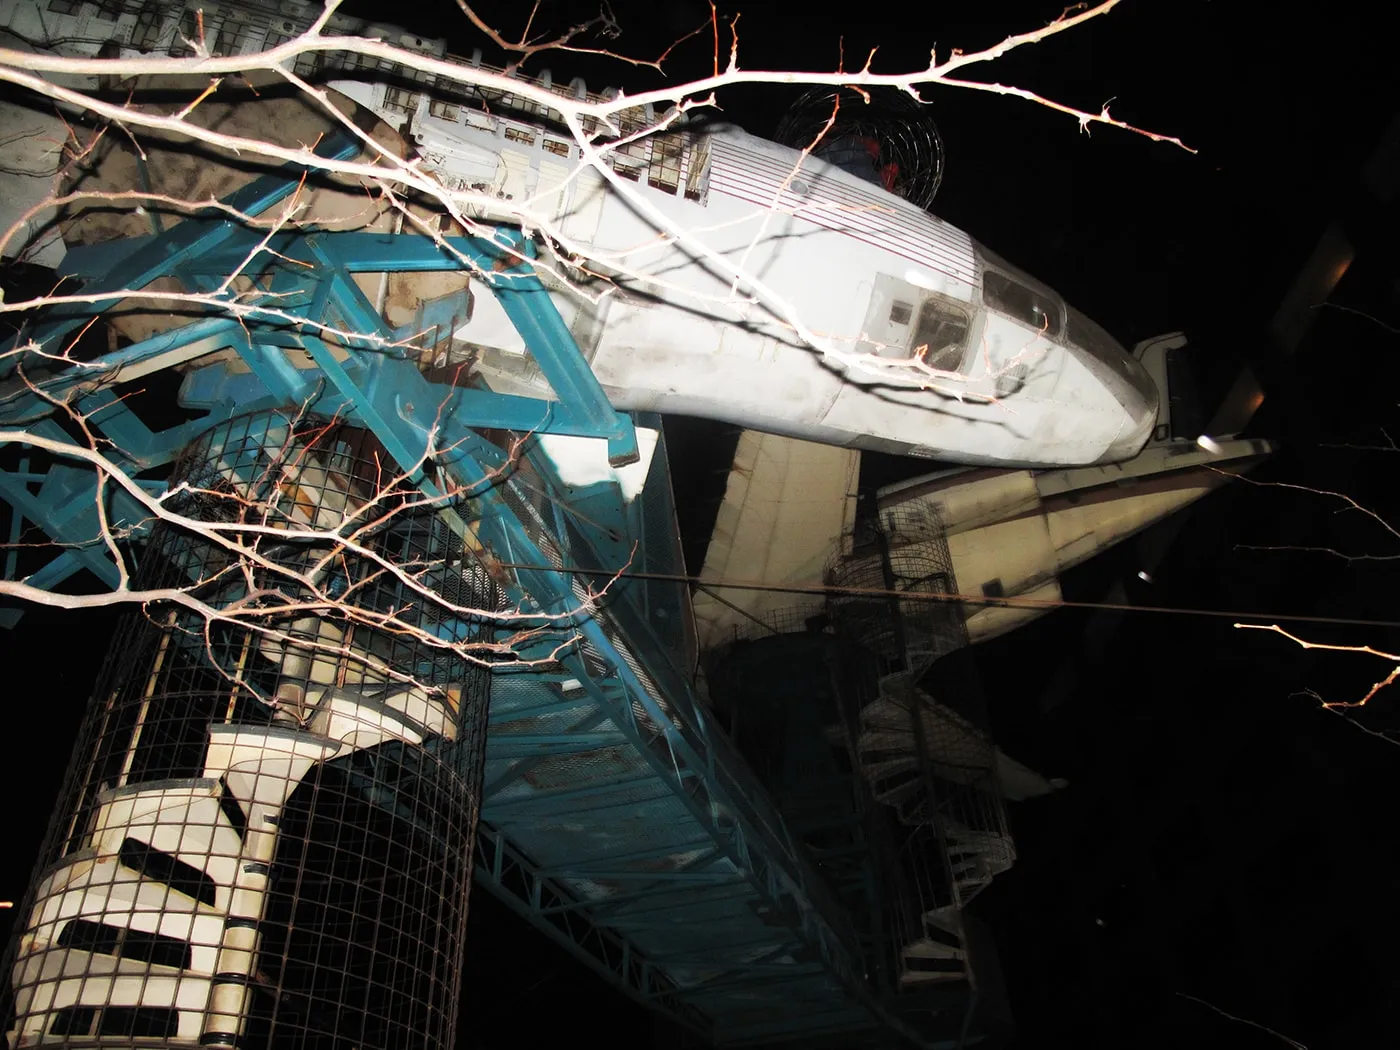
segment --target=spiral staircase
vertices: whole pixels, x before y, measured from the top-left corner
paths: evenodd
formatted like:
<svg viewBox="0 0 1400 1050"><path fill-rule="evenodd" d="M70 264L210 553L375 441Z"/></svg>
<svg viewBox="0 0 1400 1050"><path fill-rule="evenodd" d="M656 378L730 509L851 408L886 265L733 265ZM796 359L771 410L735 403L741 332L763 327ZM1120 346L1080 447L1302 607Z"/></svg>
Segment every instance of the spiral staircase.
<svg viewBox="0 0 1400 1050"><path fill-rule="evenodd" d="M834 598L831 611L839 629L872 653L877 669L875 694L858 711L854 752L875 800L889 808L900 830L900 860L907 904L895 930L899 951L898 985L905 990L932 983L971 979L962 910L1016 858L997 781L997 752L990 734L965 713L980 707L980 695L967 682L943 686L960 710L936 698L923 688L937 662L967 644L961 608L949 598L958 593L940 523L927 508L919 508L916 517L890 512L858 529L841 557L831 564L827 578L848 596Z"/></svg>
<svg viewBox="0 0 1400 1050"><path fill-rule="evenodd" d="M287 726L210 725L207 730L207 759L198 779L153 781L100 793L87 848L71 854L42 881L15 968L17 1031L10 1033L11 1046L40 1045L57 1037L120 1035L162 1038L167 1045L236 1046L248 1011L248 1001L262 981L255 965L280 816L289 797L315 765L395 739L416 747L429 735L453 735L453 719L441 704L406 689L377 702L334 689L321 695L305 728Z"/></svg>

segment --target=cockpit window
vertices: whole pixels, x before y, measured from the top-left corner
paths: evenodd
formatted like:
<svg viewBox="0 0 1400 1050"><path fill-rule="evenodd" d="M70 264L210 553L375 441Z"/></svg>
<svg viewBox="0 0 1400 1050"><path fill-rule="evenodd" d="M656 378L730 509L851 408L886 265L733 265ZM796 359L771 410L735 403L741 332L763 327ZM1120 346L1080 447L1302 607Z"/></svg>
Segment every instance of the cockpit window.
<svg viewBox="0 0 1400 1050"><path fill-rule="evenodd" d="M1113 361L1122 357L1125 352L1119 343L1103 328L1081 312L1071 307L1068 311L1069 317L1068 342L1089 352L1097 359L1104 361Z"/></svg>
<svg viewBox="0 0 1400 1050"><path fill-rule="evenodd" d="M970 318L965 310L938 297L930 297L923 302L910 344L913 355L919 357L930 367L946 371L957 371L962 367L970 322Z"/></svg>
<svg viewBox="0 0 1400 1050"><path fill-rule="evenodd" d="M1157 397L1156 387L1151 378L1129 353L1104 328L1071 306L1068 310L1069 322L1067 339L1072 345L1081 349L1104 366L1127 387L1150 405Z"/></svg>
<svg viewBox="0 0 1400 1050"><path fill-rule="evenodd" d="M1061 332L1060 309L1057 298L1034 289L1010 276L989 268L983 271L983 298L986 305L1053 338L1057 338Z"/></svg>

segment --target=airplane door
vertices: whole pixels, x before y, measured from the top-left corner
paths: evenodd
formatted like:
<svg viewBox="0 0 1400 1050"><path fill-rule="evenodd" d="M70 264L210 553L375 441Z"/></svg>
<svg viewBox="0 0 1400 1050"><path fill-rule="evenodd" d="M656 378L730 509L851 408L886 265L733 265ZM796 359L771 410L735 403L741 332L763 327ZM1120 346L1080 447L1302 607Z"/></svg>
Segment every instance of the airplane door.
<svg viewBox="0 0 1400 1050"><path fill-rule="evenodd" d="M921 296L920 291L912 284L886 274L877 274L874 280L868 308L857 347L858 352L893 358L908 357L909 339L918 313Z"/></svg>

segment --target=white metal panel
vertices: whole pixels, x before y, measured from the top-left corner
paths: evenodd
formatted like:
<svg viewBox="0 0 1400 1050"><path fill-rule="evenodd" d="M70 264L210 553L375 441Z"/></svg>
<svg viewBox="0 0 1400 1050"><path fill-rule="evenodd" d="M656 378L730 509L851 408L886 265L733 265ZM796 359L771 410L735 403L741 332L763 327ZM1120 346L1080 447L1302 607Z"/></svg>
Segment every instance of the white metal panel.
<svg viewBox="0 0 1400 1050"><path fill-rule="evenodd" d="M27 261L48 267L57 267L66 252L56 225L50 225L56 214L53 208L38 209L54 192L53 182L68 132L66 125L55 116L0 100L0 170L8 176L5 190L0 195L0 236L19 223L14 235L5 242L3 254L8 258L22 256Z"/></svg>
<svg viewBox="0 0 1400 1050"><path fill-rule="evenodd" d="M1043 604L1015 606L990 605L970 608L975 609L967 618L966 625L969 641L973 644L995 638L1027 624L1053 610L1063 595L1057 579L1018 596Z"/></svg>
<svg viewBox="0 0 1400 1050"><path fill-rule="evenodd" d="M998 523L948 537L948 548L960 590L973 594L983 593L983 586L998 580L1002 594L1017 594L1054 576L1058 568L1055 548L1052 546L1044 517L1037 514Z"/></svg>
<svg viewBox="0 0 1400 1050"><path fill-rule="evenodd" d="M1108 489L1073 504L1064 498L1046 502L1049 534L1058 552L1061 568L1067 568L1120 541L1192 503L1228 480L1227 476L1208 469L1199 468L1166 476L1158 482L1146 481L1125 490Z"/></svg>
<svg viewBox="0 0 1400 1050"><path fill-rule="evenodd" d="M821 586L823 570L853 520L859 469L859 452L746 430L740 439L701 574L703 581L744 580L792 586ZM748 629L773 611L802 604L803 595L787 592L724 588L716 591L724 601L700 588L693 599L700 648L710 648L725 641L735 628Z"/></svg>

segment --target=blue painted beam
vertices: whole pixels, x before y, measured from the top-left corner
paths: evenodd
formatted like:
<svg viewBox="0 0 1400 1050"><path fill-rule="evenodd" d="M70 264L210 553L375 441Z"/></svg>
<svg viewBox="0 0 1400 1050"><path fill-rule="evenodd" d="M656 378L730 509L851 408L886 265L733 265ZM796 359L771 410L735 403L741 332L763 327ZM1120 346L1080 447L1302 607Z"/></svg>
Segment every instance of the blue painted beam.
<svg viewBox="0 0 1400 1050"><path fill-rule="evenodd" d="M488 724L494 726L508 725L513 722L572 711L592 706L594 702L588 695L566 696L560 698L550 699L518 707L502 707L493 699ZM559 694L548 694L557 697Z"/></svg>
<svg viewBox="0 0 1400 1050"><path fill-rule="evenodd" d="M231 345L230 337L241 330L237 321L230 318L212 317L161 333L87 362L77 363L57 374L48 374L44 362L26 370L27 380L12 380L0 387L0 420L17 421L51 413L54 407L48 398L64 401L78 388L97 390L109 385L124 370L141 364L151 368L163 359L172 364L188 359L182 351L198 346L195 356ZM47 398L40 396L31 387L37 387Z"/></svg>
<svg viewBox="0 0 1400 1050"><path fill-rule="evenodd" d="M301 241L328 273L462 269L461 257L467 258L497 297L562 404L567 405L592 432L609 440L609 462L618 467L638 461L639 453L630 420L614 411L530 261L536 257L536 247L513 232L505 232L495 243L476 238L449 238L445 248L425 236L346 233L319 234ZM355 310L349 319L355 332L371 331L383 326L373 311ZM347 287L340 290L347 301L359 294L353 283L339 277ZM238 259L214 257L215 261L236 267Z"/></svg>
<svg viewBox="0 0 1400 1050"><path fill-rule="evenodd" d="M635 951L626 941L590 923L575 911L553 908L558 902L573 900L569 894L551 880L539 878L520 854L493 828L482 823L478 829L475 879L580 961L608 979L641 1004L665 1009L680 1025L708 1040L711 1029L710 1019L674 995L675 985L642 954Z"/></svg>
<svg viewBox="0 0 1400 1050"><path fill-rule="evenodd" d="M235 405L240 414L253 414L284 409L291 403L281 395L272 393L255 372L232 373L223 362L189 370L182 383L178 399L181 407L214 413L221 405ZM313 401L317 414L326 418L341 418L349 415L349 408L344 398L321 382L316 388Z"/></svg>
<svg viewBox="0 0 1400 1050"><path fill-rule="evenodd" d="M682 923L693 921L686 913L710 904L753 901L759 897L742 872L734 872L730 883L718 883L698 889L691 887L683 891L675 885L667 885L638 890L626 895L619 894L599 902L593 921L606 925L620 927L650 927L658 924L658 914L675 912L675 921ZM753 924L745 922L743 929L752 935ZM713 924L706 923L707 931Z"/></svg>
<svg viewBox="0 0 1400 1050"><path fill-rule="evenodd" d="M483 804L483 815L489 815L492 823L503 828L524 822L537 823L545 816L558 813L558 796L566 792L562 790L558 792L536 792L522 798L499 802L489 807ZM571 812L576 813L585 811L597 819L604 813L633 813L648 801L662 801L668 798L663 786L653 798L640 799L632 798L615 802L582 804L582 800L618 790L615 785L596 784L585 788L567 789L578 793L572 800Z"/></svg>
<svg viewBox="0 0 1400 1050"><path fill-rule="evenodd" d="M612 482L599 482L585 486L571 486L564 483L557 470L537 440L525 445L532 466L542 479L547 490L563 497L553 501L560 518L558 529L563 532L563 519L567 518L576 528L575 533L586 545L584 551L574 544L574 564L602 574L588 579L587 584L599 586L608 581L608 576L629 568L637 569L641 553L633 545L642 537L632 521L640 506L635 499L631 505L624 504L619 486ZM624 579L611 583L610 593L633 588L632 582ZM636 588L644 594L645 584Z"/></svg>
<svg viewBox="0 0 1400 1050"><path fill-rule="evenodd" d="M650 862L660 858L706 849L710 844L709 840L689 840L679 839L655 844L641 850L629 849L625 851L591 854L584 858L570 863L567 868L542 866L537 869L542 877L559 877L566 872L572 877L589 876L613 866L641 862Z"/></svg>
<svg viewBox="0 0 1400 1050"><path fill-rule="evenodd" d="M65 550L27 577L24 582L35 588L43 590L52 590L79 572L89 571L89 566L83 557L78 552L71 550ZM6 578L13 578L7 572ZM13 622L7 625L14 626ZM18 620L16 615L14 623Z"/></svg>
<svg viewBox="0 0 1400 1050"><path fill-rule="evenodd" d="M119 570L99 538L96 512L77 513L63 520L55 520L49 513L50 505L31 494L25 486L16 484L0 471L0 495L19 513L31 521L42 523L47 533L71 560L43 577L50 579L68 577L73 562L90 571L109 587L114 588L121 584ZM69 504L76 507L82 504L91 505L96 491L94 484L90 493L84 491L81 485L67 487Z"/></svg>
<svg viewBox="0 0 1400 1050"><path fill-rule="evenodd" d="M824 972L819 964L794 964L787 966L752 967L753 972L762 975L755 977L747 974L736 979L707 981L699 984L680 988L676 994L683 998L693 1000L707 998L728 998L736 992L752 993L758 990L765 990L805 981ZM851 1004L844 1003L833 1007L833 1012L852 1014ZM751 968L744 966L734 968L730 973ZM870 1018L865 1017L866 1024L871 1024Z"/></svg>
<svg viewBox="0 0 1400 1050"><path fill-rule="evenodd" d="M325 379L318 371L298 368L290 361L286 349L263 340L253 341L241 332L231 340L231 344L258 383L279 403L285 405L315 405L324 412L326 406L320 405L320 395Z"/></svg>
<svg viewBox="0 0 1400 1050"><path fill-rule="evenodd" d="M50 466L37 493L30 492L28 482L0 471L0 495L22 516L40 527L72 559L60 567L59 578L66 578L71 561L77 561L111 588L120 585L120 573L102 536L97 502L98 490L96 469L86 465L58 459ZM138 526L145 517L145 512L128 493L109 483L106 507L109 523L117 528ZM58 441L70 442L69 436L51 420L41 420L29 429L37 435ZM53 579L56 573L51 569L43 578Z"/></svg>
<svg viewBox="0 0 1400 1050"><path fill-rule="evenodd" d="M487 762L497 758L524 757L524 761L517 762L506 770L487 779L482 789L481 796L484 801L495 796L506 786L516 781L527 772L539 764L544 755L537 753L532 756L512 756L492 749L492 737L488 737ZM565 732L570 736L587 734L608 719L606 713L594 707ZM618 743L626 743L628 739L620 734L615 734L622 739ZM498 733L493 736L503 736L508 738L514 734Z"/></svg>
<svg viewBox="0 0 1400 1050"><path fill-rule="evenodd" d="M18 545L22 534L25 518L17 508L12 510L3 578L9 580L15 579L19 549ZM11 484L26 486L31 479L29 472L30 456L22 452L18 471L11 472ZM35 480L42 480L42 476L38 476Z"/></svg>
<svg viewBox="0 0 1400 1050"><path fill-rule="evenodd" d="M577 877L585 877L592 880L625 882L640 881L653 884L659 888L672 889L683 883L687 888L694 884L730 884L743 876L731 871L653 871L618 868L596 870L589 866L586 875L579 873ZM558 877L569 877L560 869Z"/></svg>
<svg viewBox="0 0 1400 1050"><path fill-rule="evenodd" d="M437 417L450 417L456 427L473 426L606 437L615 442L619 433L636 437L629 418L607 407L599 386L594 401L558 403L495 395L484 391L438 387L429 396ZM312 355L329 381L338 410L350 408L352 416L386 439L385 421L402 411L404 403L422 413L422 405L395 396L393 406L383 404L389 394L402 392L411 364L392 361L380 350L361 361L338 359L313 327L296 336L284 330L283 338ZM286 267L276 281L277 304L285 309L287 293L299 289L307 294L310 314L320 317L332 302L345 329L370 334L384 341L392 336L359 289L336 269L336 257L330 250L341 236L360 237L360 243L394 244L392 237L331 234L305 240L302 254L311 254L319 278L310 277L304 267ZM284 353L269 344L265 335L251 341L238 333L231 339L264 388L295 403L321 407L322 389L311 390L308 371L291 367ZM570 376L580 371L588 376L571 380L578 390L595 381L547 295L522 307L526 313L546 312L547 317L537 323L539 352ZM587 520L617 519L596 542L609 549L608 568L622 568L632 552L621 543L622 519L615 485L607 484L605 492L585 492L579 496L580 508L572 507L572 495L562 501L576 517ZM221 387L217 374L186 384L185 402L195 404L246 392L250 384L248 378L226 379L240 388ZM412 463L423 457L424 449L386 441L398 460ZM510 295L518 293L527 281L522 277L512 282ZM434 390L414 369L416 384ZM599 404L606 405L606 419L592 410ZM421 252L425 238L409 237ZM516 313L521 314L522 304L514 299Z"/></svg>
<svg viewBox="0 0 1400 1050"><path fill-rule="evenodd" d="M109 389L104 389L78 400L77 407L113 446L111 456L116 461L124 464L129 474L140 473L171 462L192 442L204 432L229 418L236 409L242 411L245 407L226 400L213 406L204 416L160 431L153 431L129 408L124 399L118 397ZM155 492L163 491L165 485L153 482L151 487Z"/></svg>
<svg viewBox="0 0 1400 1050"><path fill-rule="evenodd" d="M483 817L488 815L493 823L500 819L512 817L520 813L544 808L566 802L572 803L626 787L639 786L656 783L655 778L646 772L623 779L617 779L607 782L593 783L575 787L536 791L527 797L500 801L492 803L489 798L483 799Z"/></svg>
<svg viewBox="0 0 1400 1050"><path fill-rule="evenodd" d="M87 281L102 277L117 269L136 253L145 249L156 239L154 235L147 234L91 244L68 246L57 270L58 274Z"/></svg>
<svg viewBox="0 0 1400 1050"><path fill-rule="evenodd" d="M690 935L690 928L695 921L694 916L684 917L690 906L688 894L676 891L672 902L668 909L675 916L671 922L663 923L651 918L590 915L590 921L596 926L634 938L641 934L662 937L674 941ZM737 940L752 934L755 925L745 917L726 922L707 918L704 922L704 936L732 940Z"/></svg>
<svg viewBox="0 0 1400 1050"><path fill-rule="evenodd" d="M559 405L568 407L552 413L567 416L586 435L607 438L610 463L616 467L636 462L639 457L635 432L629 417L613 409L540 279L528 261L513 267L502 267L513 251L532 259L535 253L532 242L507 243L493 252L477 238L452 238L451 244L474 259L556 394ZM309 242L320 263L331 270L341 306L348 310L355 331L367 331L371 322L380 323L378 316L354 283L339 274L342 268L349 273L351 252L338 246L334 234ZM426 238L408 236L410 250L443 256L443 250ZM541 422L549 422L550 409L541 421L538 408L534 408L534 419L514 419L508 429L536 430ZM528 414L530 399L521 398L511 402L497 400L496 405ZM383 332L391 341L394 333Z"/></svg>
<svg viewBox="0 0 1400 1050"><path fill-rule="evenodd" d="M448 404L448 410L464 425L481 429L497 429L569 436L599 437L599 428L594 419L571 404L467 388L456 388ZM623 413L612 411L613 418L605 429L613 430L631 426L631 420Z"/></svg>
<svg viewBox="0 0 1400 1050"><path fill-rule="evenodd" d="M521 758L585 753L608 747L624 746L628 741L627 737L618 732L597 732L565 733L548 734L506 733L497 732L489 735L486 752L489 759Z"/></svg>
<svg viewBox="0 0 1400 1050"><path fill-rule="evenodd" d="M770 946L773 942L771 936L760 940L753 940L746 942L726 942L722 944L711 944L693 945L683 949L653 954L652 958L657 964L680 963L713 963L715 956L727 953L732 961L735 954L740 954ZM786 947L790 950L797 946L789 943Z"/></svg>
<svg viewBox="0 0 1400 1050"><path fill-rule="evenodd" d="M743 872L731 872L731 883L709 883L699 886L683 886L673 883L614 893L605 898L588 900L592 921L601 925L630 923L643 928L653 928L656 924L656 916L667 913L686 912L691 917L683 921L693 921L696 909L713 904L729 904L757 899L753 889L745 882ZM745 922L743 929L750 934L754 933L752 923ZM586 870L576 876L581 879L591 878ZM705 933L712 932L712 924L706 922Z"/></svg>
<svg viewBox="0 0 1400 1050"><path fill-rule="evenodd" d="M276 235L267 242L268 253L294 259L313 251L323 259L329 269L349 274L386 272L403 273L465 271L482 278L509 252L512 241L504 237L499 242L477 237L449 237L438 239L415 233L344 231L319 231L311 234L291 232ZM262 238L250 235L238 240L231 240L214 251L207 252L187 264L191 272L222 277L243 264L249 252Z"/></svg>
<svg viewBox="0 0 1400 1050"><path fill-rule="evenodd" d="M635 433L630 424L620 434L614 427L615 414L595 375L579 353L572 337L530 261L536 254L533 242L523 241L516 249L526 258L520 264L494 272L487 281L497 293L500 304L522 337L560 401L574 406L596 425L599 433L608 436L608 462L615 467L636 463L640 456Z"/></svg>

